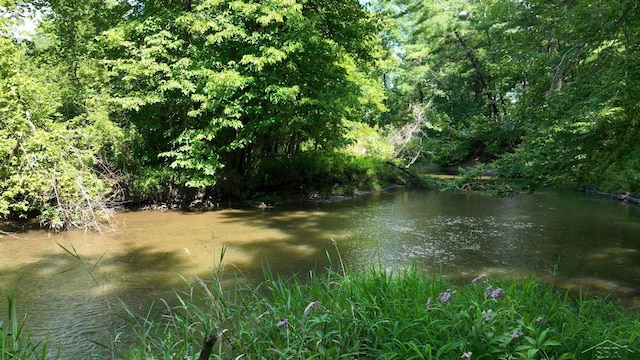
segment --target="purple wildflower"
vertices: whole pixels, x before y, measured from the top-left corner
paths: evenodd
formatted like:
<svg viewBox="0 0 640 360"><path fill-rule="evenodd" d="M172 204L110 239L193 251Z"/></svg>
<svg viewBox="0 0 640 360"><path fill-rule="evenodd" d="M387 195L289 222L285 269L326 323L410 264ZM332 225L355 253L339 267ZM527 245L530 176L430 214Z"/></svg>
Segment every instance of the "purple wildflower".
<svg viewBox="0 0 640 360"><path fill-rule="evenodd" d="M284 320L278 322L277 325L278 329L282 330L287 328L287 327L289 323L288 319L284 319Z"/></svg>
<svg viewBox="0 0 640 360"><path fill-rule="evenodd" d="M473 313L471 312L475 312L475 306L471 305L470 307L469 305L468 312Z"/></svg>
<svg viewBox="0 0 640 360"><path fill-rule="evenodd" d="M451 300L452 293L447 290L447 291L444 292L440 294L438 298L440 302L445 303L449 302L450 298Z"/></svg>
<svg viewBox="0 0 640 360"><path fill-rule="evenodd" d="M541 316L537 318L536 321L538 323L543 323L547 320L543 317Z"/></svg>
<svg viewBox="0 0 640 360"><path fill-rule="evenodd" d="M520 331L517 330L515 331L511 334L511 338L514 340L518 340L522 335L525 335Z"/></svg>
<svg viewBox="0 0 640 360"><path fill-rule="evenodd" d="M464 352L460 358L462 359L469 360L471 359L472 353L471 351L467 352Z"/></svg>
<svg viewBox="0 0 640 360"><path fill-rule="evenodd" d="M485 321L490 321L492 317L492 309L487 309L489 310L483 310L481 313L482 316L485 317Z"/></svg>
<svg viewBox="0 0 640 360"><path fill-rule="evenodd" d="M483 273L483 274L480 275L472 280L472 283L476 283L487 278L487 275Z"/></svg>
<svg viewBox="0 0 640 360"><path fill-rule="evenodd" d="M500 288L493 289L491 285L489 285L486 290L487 296L488 298L497 299L501 297L503 292L504 291Z"/></svg>
<svg viewBox="0 0 640 360"><path fill-rule="evenodd" d="M431 297L427 300L426 307L429 308L433 305L433 298Z"/></svg>

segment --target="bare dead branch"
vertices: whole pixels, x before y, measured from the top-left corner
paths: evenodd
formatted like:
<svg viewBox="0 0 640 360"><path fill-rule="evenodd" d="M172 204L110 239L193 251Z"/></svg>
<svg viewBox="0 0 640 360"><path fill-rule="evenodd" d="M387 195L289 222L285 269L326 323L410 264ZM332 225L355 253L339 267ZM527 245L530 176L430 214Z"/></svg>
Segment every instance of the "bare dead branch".
<svg viewBox="0 0 640 360"><path fill-rule="evenodd" d="M416 142L420 144L424 138L428 137L426 130L429 124L429 120L427 116L427 110L431 104L411 104L409 110L412 114L412 120L401 128L393 130L390 137L390 143L394 146L393 159L401 158L405 160L407 168L417 161L420 157L422 153L422 146L413 146Z"/></svg>

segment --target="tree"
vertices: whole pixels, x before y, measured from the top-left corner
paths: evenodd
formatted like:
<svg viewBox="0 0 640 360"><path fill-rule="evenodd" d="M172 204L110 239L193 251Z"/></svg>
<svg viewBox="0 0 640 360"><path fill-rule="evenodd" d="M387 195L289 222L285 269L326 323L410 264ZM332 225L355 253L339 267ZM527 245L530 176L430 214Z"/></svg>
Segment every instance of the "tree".
<svg viewBox="0 0 640 360"><path fill-rule="evenodd" d="M429 138L425 143L425 154L431 154L427 159L440 164L458 164L465 161L492 160L505 150L513 147L518 137L518 131L508 125L510 78L501 77L498 71L505 54L499 45L504 39L497 18L488 2L448 1L400 1L394 2L390 12L404 28L397 39L396 52L400 56L401 71L396 74L391 90L401 105L399 113L415 108L415 104L430 105L437 115L432 126L427 131Z"/></svg>
<svg viewBox="0 0 640 360"><path fill-rule="evenodd" d="M94 169L96 154L104 142L100 138L100 132L112 130L108 124L97 118L91 124L79 124L59 117L57 110L61 103L61 91L57 84L49 80L51 75L49 68L38 68L28 61L24 50L7 38L0 38L0 97L0 217L24 217L38 213L42 223L56 230L71 227L100 229L109 211L106 206L106 201L111 191L109 184Z"/></svg>
<svg viewBox="0 0 640 360"><path fill-rule="evenodd" d="M56 230L73 227L100 230L110 211L107 206L115 181L105 160L106 155L113 152L121 140L122 131L110 121L108 111L100 97L100 70L86 53L91 39L91 33L80 19L90 7L85 3L76 2L76 16L71 23L51 15L66 14L60 9L65 5L68 11L72 5L61 2L20 1L2 4L8 13L32 12L40 6L42 11L58 11L45 14L39 33L26 37L15 37L15 28L6 21L9 17L2 17L0 27L0 130L0 217L5 218L20 218L38 215L42 224Z"/></svg>
<svg viewBox="0 0 640 360"><path fill-rule="evenodd" d="M634 140L640 130L638 126L637 59L638 54L639 8L635 1L609 1L594 3L588 1L548 3L533 1L509 21L514 34L529 45L520 52L521 63L526 66L528 76L521 81L515 114L528 122L521 121L526 132L522 143L513 154L507 154L502 162L507 174L523 176L539 182L585 185L603 185L607 183L619 190L637 191L637 175L632 175L638 168L637 147Z"/></svg>
<svg viewBox="0 0 640 360"><path fill-rule="evenodd" d="M42 16L37 35L24 41L9 36L8 16L1 17L2 86L8 90L0 95L3 126L0 136L2 147L0 216L16 218L36 213L55 230L71 226L96 227L112 190L126 184L129 196L149 196L149 190L176 186L207 190L224 178L229 179L255 174L263 158L289 158L308 149L330 150L345 143L346 123L384 110L375 65L379 47L374 16L356 0L328 2L313 0L232 1L150 0L135 1L65 0L2 1L0 10L37 9Z"/></svg>
<svg viewBox="0 0 640 360"><path fill-rule="evenodd" d="M370 78L373 48L376 44L374 19L355 1L282 1L207 1L196 3L188 1L142 1L124 22L106 32L100 40L105 48L105 64L111 73L109 87L115 103L122 107L121 118L125 125L139 133L145 144L139 150L152 166L167 165L176 170L171 179L175 183L198 188L215 185L221 177L222 168L227 176L245 176L253 173L261 158L273 156L288 157L306 148L330 148L343 143L344 119L358 117L364 95L357 79Z"/></svg>

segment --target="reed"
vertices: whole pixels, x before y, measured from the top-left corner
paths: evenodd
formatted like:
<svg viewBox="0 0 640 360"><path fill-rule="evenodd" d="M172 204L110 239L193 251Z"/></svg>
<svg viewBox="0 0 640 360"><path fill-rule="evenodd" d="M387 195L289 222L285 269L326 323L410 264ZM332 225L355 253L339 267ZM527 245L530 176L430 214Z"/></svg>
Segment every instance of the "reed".
<svg viewBox="0 0 640 360"><path fill-rule="evenodd" d="M23 331L26 321L26 317L19 318L15 302L15 293L18 286L9 291L0 291L0 294L6 302L6 317L0 317L0 360L19 359L45 359L47 352L47 346L46 342L32 343L27 336L24 335Z"/></svg>

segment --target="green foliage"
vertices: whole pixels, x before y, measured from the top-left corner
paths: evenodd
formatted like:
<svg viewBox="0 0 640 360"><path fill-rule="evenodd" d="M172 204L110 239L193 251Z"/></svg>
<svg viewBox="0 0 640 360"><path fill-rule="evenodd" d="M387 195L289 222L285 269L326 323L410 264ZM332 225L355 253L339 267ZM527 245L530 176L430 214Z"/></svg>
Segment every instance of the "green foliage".
<svg viewBox="0 0 640 360"><path fill-rule="evenodd" d="M640 30L638 3L633 1L603 1L596 4L589 1L529 2L501 1L397 1L386 8L406 31L398 32L390 46L395 47L401 65L388 78L392 113L402 115L407 103L430 103L435 111L445 116L438 132L429 132L427 159L438 164L457 164L470 160L486 162L500 158L497 164L503 176L522 177L534 184L593 185L611 187L618 183L628 190L635 177L624 169L633 168L637 158L633 156L638 130L638 34Z"/></svg>
<svg viewBox="0 0 640 360"><path fill-rule="evenodd" d="M602 2L595 8L585 2L580 2L574 5L562 4L536 4L535 9L539 16L532 24L538 31L516 34L531 43L546 46L547 52L531 49L524 53L522 59L530 63L545 64L554 71L536 72L537 76L524 91L517 105L517 114L528 118L527 133L518 149L503 161L509 170L509 163L518 164L519 170L530 178L553 183L603 185L610 181L604 174L611 165L624 168L626 163L634 160L627 154L636 147L630 137L637 135L637 100L629 92L628 84L639 75L634 69L637 58L632 49L637 49L635 37L628 36L638 32L640 24L635 20L639 10L636 2ZM591 19L599 23L598 30L586 25L585 19ZM567 19L575 19L567 23L554 20L560 12ZM569 23L577 25L566 28Z"/></svg>
<svg viewBox="0 0 640 360"><path fill-rule="evenodd" d="M390 140L388 131L360 122L347 122L349 130L345 136L349 144L341 150L307 149L290 156L265 156L258 161L254 175L245 182L246 189L236 181L226 181L220 187L233 187L237 192L238 197L262 201L270 196L269 193L304 193L308 194L337 195L350 194L357 190L380 189L392 184L404 184L411 180L409 174L403 172L393 160L394 147Z"/></svg>
<svg viewBox="0 0 640 360"><path fill-rule="evenodd" d="M495 19L492 13L492 3L480 2L450 1L395 2L388 10L407 29L395 37L402 51L397 51L400 68L389 83L389 89L396 104L388 105L398 117L406 117L414 104L427 104L437 116L437 125L427 130L429 140L425 145L425 160L444 165L460 164L468 160L490 161L513 145L522 131L505 125L510 105L507 96L510 80L497 73L496 65L502 61L502 36L498 29L487 28Z"/></svg>
<svg viewBox="0 0 640 360"><path fill-rule="evenodd" d="M334 152L308 151L289 158L273 157L263 158L260 162L255 179L254 191L317 192L325 194L350 194L357 190L379 189L393 183L404 182L403 177L395 167L389 165L384 158L372 156L353 155L348 153L335 151Z"/></svg>
<svg viewBox="0 0 640 360"><path fill-rule="evenodd" d="M634 0L578 1L445 0L307 1L169 1L34 0L2 2L0 22L0 122L0 178L0 217L42 216L42 221L57 229L71 226L96 227L112 188L117 195L138 200L167 198L169 192L226 192L237 196L258 188L307 188L314 177L326 191L381 186L392 178L382 165L386 160L402 168L422 159L441 166L494 162L500 176L522 178L534 187L539 184L586 185L637 193L639 118L640 5ZM43 17L34 36L24 38L15 25L32 8L41 9ZM280 171L290 176L278 180Z"/></svg>
<svg viewBox="0 0 640 360"><path fill-rule="evenodd" d="M138 359L197 356L203 336L213 332L220 336L214 352L215 358L313 358L332 359L357 357L399 359L457 359L469 356L474 359L597 359L599 354L593 349L606 340L632 351L621 350L620 359L631 359L640 345L640 338L631 335L640 331L637 316L624 313L613 304L600 300L572 299L533 279L501 281L482 276L469 285L457 286L442 278L431 278L414 269L399 271L370 270L362 274L339 275L329 270L325 275L313 274L312 279L304 282L296 278L284 279L267 272L265 281L256 288L237 285L234 290L222 291L220 283L214 278L209 285L197 279L185 293L179 293L176 306L165 305L166 318L156 321L151 312L140 318L130 313L130 324L138 336L131 350L123 351L127 358Z"/></svg>
<svg viewBox="0 0 640 360"><path fill-rule="evenodd" d="M149 2L120 24L106 31L99 39L105 54L103 61L109 72L112 103L122 108L125 118L141 135L149 161L142 166L168 166L181 175L174 178L189 187L202 188L215 185L224 173L227 177L251 175L260 159L265 156L289 156L300 151L303 145L327 149L343 144L344 118L357 119L364 103L375 105L380 103L380 92L376 93L370 70L375 43L373 18L355 1L325 3L277 1L272 2L228 1L193 3Z"/></svg>
<svg viewBox="0 0 640 360"><path fill-rule="evenodd" d="M626 154L624 154L622 160L614 162L608 166L602 176L601 186L604 191L617 192L626 192L638 196L640 193L640 149L635 149Z"/></svg>
<svg viewBox="0 0 640 360"><path fill-rule="evenodd" d="M6 311L6 317L0 317L0 360L19 359L46 359L47 349L46 343L35 343L30 342L23 332L26 318L20 319L19 320L15 300L17 287L8 292L0 291L0 294L6 301L7 306ZM2 320L7 320L6 323Z"/></svg>
<svg viewBox="0 0 640 360"><path fill-rule="evenodd" d="M368 124L360 122L353 122L346 124L350 127L345 137L349 140L349 143L346 147L346 152L357 156L370 156L379 157L383 159L390 159L393 157L394 147L390 142L383 129L377 126L369 126Z"/></svg>
<svg viewBox="0 0 640 360"><path fill-rule="evenodd" d="M0 216L4 218L11 217L24 217L31 214L39 214L42 223L56 230L68 227L100 228L101 222L108 213L105 202L111 190L109 185L94 169L97 154L105 148L113 138L105 135L106 130L117 136L118 131L105 117L99 105L72 119L62 119L57 111L61 103L61 90L50 76L56 74L53 68L37 68L26 60L24 51L16 44L1 37L0 87L7 90L0 93L0 160Z"/></svg>
<svg viewBox="0 0 640 360"><path fill-rule="evenodd" d="M292 158L306 150L330 152L346 144L347 123L372 118L385 109L382 103L384 96L374 66L381 53L376 17L356 0L335 2L311 1L136 1L64 0L38 1L7 2L3 10L38 8L43 17L34 36L20 41L11 38L10 18L2 16L2 80L11 91L2 93L2 129L0 135L1 176L6 180L0 202L0 217L37 215L54 229L76 226L97 228L100 217L108 211L102 206L113 188L118 196L137 200L160 199L183 195L171 193L234 189L229 180L255 179L263 158Z"/></svg>

